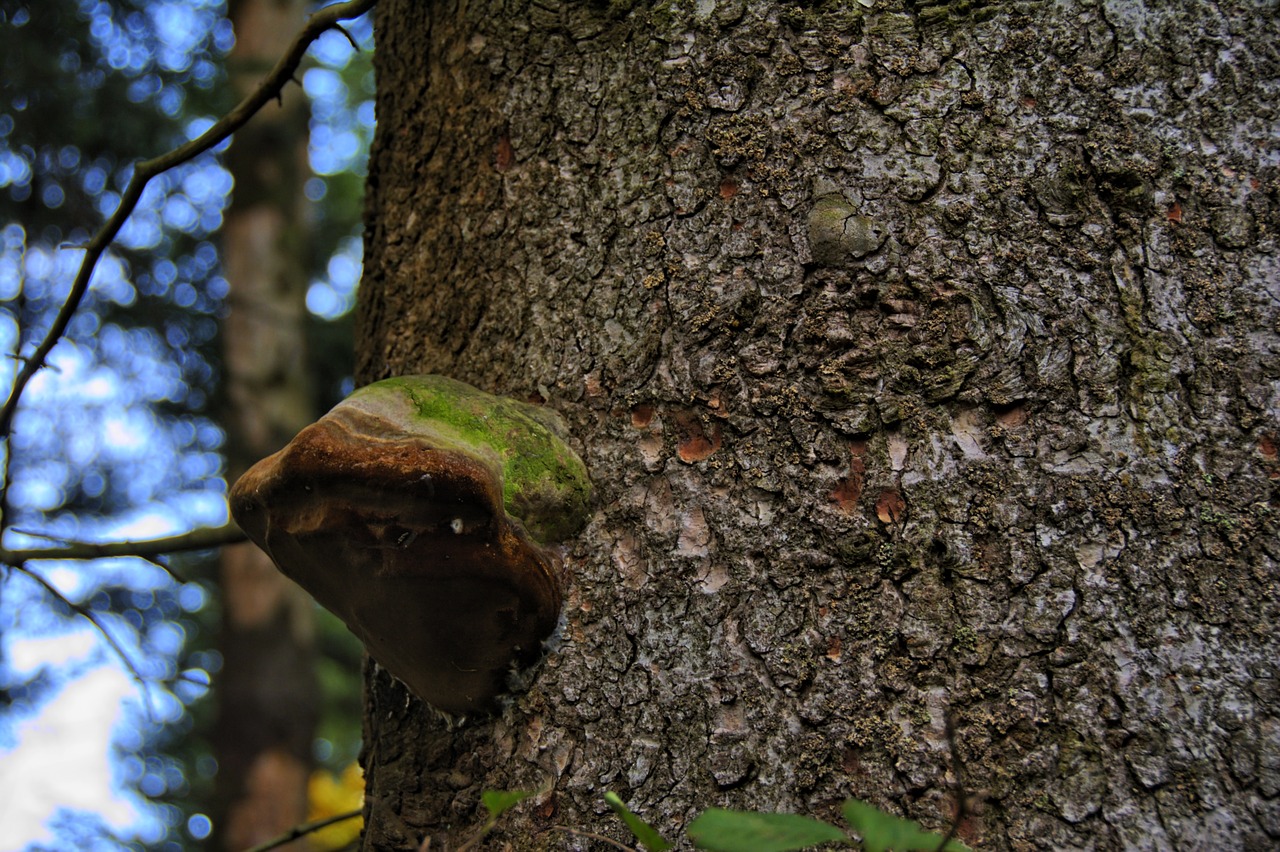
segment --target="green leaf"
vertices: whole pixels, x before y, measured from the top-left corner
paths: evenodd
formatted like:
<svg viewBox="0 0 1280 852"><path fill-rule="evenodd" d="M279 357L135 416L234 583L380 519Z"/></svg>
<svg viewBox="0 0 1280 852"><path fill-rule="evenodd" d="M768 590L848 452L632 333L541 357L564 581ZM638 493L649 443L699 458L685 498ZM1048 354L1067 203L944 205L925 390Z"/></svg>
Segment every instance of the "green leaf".
<svg viewBox="0 0 1280 852"><path fill-rule="evenodd" d="M481 800L484 807L488 810L491 820L495 820L504 812L520 802L532 796L536 795L536 791L483 791Z"/></svg>
<svg viewBox="0 0 1280 852"><path fill-rule="evenodd" d="M759 813L711 809L702 814L689 825L688 834L697 847L715 852L785 852L804 848L825 842L850 843L850 839L843 831L827 823L801 815L782 813Z"/></svg>
<svg viewBox="0 0 1280 852"><path fill-rule="evenodd" d="M843 814L851 826L861 835L863 848L868 852L883 852L890 849L902 852L913 850L939 851L943 835L923 830L918 823L889 814L861 801L850 799L843 804ZM958 840L952 839L942 848L947 852L971 852L967 846Z"/></svg>
<svg viewBox="0 0 1280 852"><path fill-rule="evenodd" d="M609 806L623 821L635 837L647 848L653 852L665 852L673 846L667 841L651 826L632 812L614 792L610 791L604 794L604 799Z"/></svg>

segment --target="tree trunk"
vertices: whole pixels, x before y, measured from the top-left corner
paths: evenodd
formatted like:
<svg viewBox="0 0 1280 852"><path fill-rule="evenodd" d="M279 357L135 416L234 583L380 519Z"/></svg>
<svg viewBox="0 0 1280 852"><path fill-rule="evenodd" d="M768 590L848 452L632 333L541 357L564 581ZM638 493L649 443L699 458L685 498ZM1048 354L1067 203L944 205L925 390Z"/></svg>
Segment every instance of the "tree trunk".
<svg viewBox="0 0 1280 852"><path fill-rule="evenodd" d="M600 799L610 789L672 839L707 807L792 811L839 821L839 802L852 795L945 830L964 791L977 801L958 834L977 848L1266 848L1280 839L1276 500L1280 469L1280 262L1277 258L1279 17L1264 4L844 0L820 5L678 0L662 4L382 0L378 7L378 113L358 335L358 380L435 371L564 413L597 489L594 520L568 549L564 640L502 715L450 727L377 667L368 669L366 849L407 849L470 837L482 820L482 790L547 790L501 820L496 836L516 848L598 848L578 836L544 833L558 825L630 839Z"/></svg>
<svg viewBox="0 0 1280 852"><path fill-rule="evenodd" d="M236 184L222 233L222 259L230 290L230 311L224 324L225 384L224 421L228 435L228 482L233 482L254 462L278 449L314 416L304 345L307 287L303 183L308 176L306 154L308 113L302 91L286 91L280 108L268 108L236 136L225 160ZM215 828L218 848L238 851L266 841L307 819L307 789L319 701L310 598L276 570L268 556L250 543L223 548L220 569L223 668L217 680L218 710L214 746L218 766ZM277 61L305 19L307 4L299 0L238 0L228 10L238 38L227 62L236 97L245 96Z"/></svg>

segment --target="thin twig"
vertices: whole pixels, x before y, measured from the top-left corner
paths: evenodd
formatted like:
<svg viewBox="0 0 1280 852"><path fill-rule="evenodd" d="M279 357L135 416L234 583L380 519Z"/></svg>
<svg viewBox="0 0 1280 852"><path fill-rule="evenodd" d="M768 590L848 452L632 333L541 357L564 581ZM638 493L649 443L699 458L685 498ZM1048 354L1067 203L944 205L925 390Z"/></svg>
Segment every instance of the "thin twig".
<svg viewBox="0 0 1280 852"><path fill-rule="evenodd" d="M498 818L491 814L473 836L459 845L454 852L469 852L469 850L476 846L489 834L497 824ZM430 840L430 835L427 835L423 841L424 846L420 847L419 852L425 852Z"/></svg>
<svg viewBox="0 0 1280 852"><path fill-rule="evenodd" d="M279 97L284 87L293 77L311 43L324 32L342 21L362 15L375 5L376 0L349 0L322 8L310 17L281 59L255 90L199 137L164 154L137 164L115 211L85 247L86 253L66 299L44 338L17 374L8 399L0 410L0 440L6 444L3 481L0 485L0 509L9 510L7 499L10 481L11 434L14 415L24 390L63 335L85 294L98 261L132 213L151 179L218 145L247 122L266 102ZM11 520L6 510L0 518L0 529Z"/></svg>
<svg viewBox="0 0 1280 852"><path fill-rule="evenodd" d="M547 831L558 831L598 841L612 846L625 852L640 852L635 847L631 847L603 835L586 831L576 829L565 826L558 825L547 828Z"/></svg>
<svg viewBox="0 0 1280 852"><path fill-rule="evenodd" d="M188 580L170 565L164 555L157 555L133 554L136 557L160 569L176 582L180 584L185 584Z"/></svg>
<svg viewBox="0 0 1280 852"><path fill-rule="evenodd" d="M207 673L204 679L197 678L183 673L179 673L173 677L165 680L164 683L185 683L209 689L211 686L211 680Z"/></svg>
<svg viewBox="0 0 1280 852"><path fill-rule="evenodd" d="M234 522L220 527L197 529L187 533L156 539L102 543L67 540L36 533L28 533L64 543L60 546L43 548L11 549L0 547L0 563L13 565L28 561L59 559L78 560L133 556L153 561L151 557L184 551L207 550L244 541L247 537Z"/></svg>
<svg viewBox="0 0 1280 852"><path fill-rule="evenodd" d="M360 50L360 46L356 40L348 30L339 24L334 23L333 28L343 35L351 45L357 52Z"/></svg>
<svg viewBox="0 0 1280 852"><path fill-rule="evenodd" d="M964 768L958 752L958 746L952 710L948 709L944 715L946 735L948 740L953 772L955 776L955 794L957 798L956 811L948 829L938 846L936 852L942 852L956 835L961 825L969 814L969 798L964 781Z"/></svg>
<svg viewBox="0 0 1280 852"><path fill-rule="evenodd" d="M150 710L150 695L147 689L145 680L141 672L128 655L124 648L112 635L89 607L72 601L45 578L20 562L12 565L14 569L29 577L45 589L48 594L91 623L119 658L142 688Z"/></svg>
<svg viewBox="0 0 1280 852"><path fill-rule="evenodd" d="M323 819L293 827L283 834L262 844L250 848L245 852L265 852L285 845L309 834L313 833L336 823L362 816L362 808L354 810Z"/></svg>

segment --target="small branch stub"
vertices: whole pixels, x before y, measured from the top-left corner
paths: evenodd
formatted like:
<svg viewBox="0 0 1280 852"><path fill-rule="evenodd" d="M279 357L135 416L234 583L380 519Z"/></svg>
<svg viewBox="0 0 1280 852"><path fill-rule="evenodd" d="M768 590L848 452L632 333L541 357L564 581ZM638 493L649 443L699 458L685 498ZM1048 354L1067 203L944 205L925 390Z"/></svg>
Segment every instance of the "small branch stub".
<svg viewBox="0 0 1280 852"><path fill-rule="evenodd" d="M576 534L589 516L590 486L583 463L563 441L564 426L555 412L488 394L440 375L388 379L358 390L278 452L255 465L230 490L232 516L278 567L342 619L363 642L371 656L424 700L443 711L457 713L491 708L514 670L533 664L557 625L562 597L557 555L548 546Z"/></svg>

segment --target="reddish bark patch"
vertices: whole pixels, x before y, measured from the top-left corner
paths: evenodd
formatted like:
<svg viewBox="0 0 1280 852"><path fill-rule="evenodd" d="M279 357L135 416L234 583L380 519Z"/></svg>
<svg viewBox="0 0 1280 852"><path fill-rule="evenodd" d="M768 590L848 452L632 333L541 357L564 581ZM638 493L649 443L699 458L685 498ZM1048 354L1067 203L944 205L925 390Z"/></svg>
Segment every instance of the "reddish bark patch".
<svg viewBox="0 0 1280 852"><path fill-rule="evenodd" d="M637 404L631 410L631 422L633 427L639 429L647 428L653 420L654 412L654 407L649 404Z"/></svg>
<svg viewBox="0 0 1280 852"><path fill-rule="evenodd" d="M722 429L719 423L713 424L710 436L706 431L698 414L692 411L678 412L674 417L677 434L677 454L682 462L692 463L706 459L720 449L722 442Z"/></svg>
<svg viewBox="0 0 1280 852"><path fill-rule="evenodd" d="M825 656L830 660L839 663L842 657L842 639L838 636L829 638L828 647Z"/></svg>
<svg viewBox="0 0 1280 852"><path fill-rule="evenodd" d="M897 490L893 489L885 489L879 495L876 505L876 516L883 523L898 523L902 518L905 511L905 502Z"/></svg>
<svg viewBox="0 0 1280 852"><path fill-rule="evenodd" d="M957 825L956 832L956 836L969 845L976 847L983 836L983 831L981 821L979 818L972 816L965 816Z"/></svg>
<svg viewBox="0 0 1280 852"><path fill-rule="evenodd" d="M1174 204L1168 209L1166 214L1168 219L1171 223L1181 223L1183 220L1183 212L1179 202L1174 202Z"/></svg>
<svg viewBox="0 0 1280 852"><path fill-rule="evenodd" d="M1006 427L1018 427L1024 425L1028 419L1028 413L1025 405L1017 404L1011 407L998 410L995 415L997 422Z"/></svg>
<svg viewBox="0 0 1280 852"><path fill-rule="evenodd" d="M1007 547L1000 539L990 538L976 543L979 556L979 564L983 573L989 576L1004 570L1010 561Z"/></svg>
<svg viewBox="0 0 1280 852"><path fill-rule="evenodd" d="M1264 459L1271 462L1277 461L1280 457L1275 437L1265 433L1259 437L1258 446L1258 450Z"/></svg>
<svg viewBox="0 0 1280 852"><path fill-rule="evenodd" d="M856 510L862 487L862 476L851 474L837 482L836 487L829 493L829 499L843 512L847 514L853 514Z"/></svg>
<svg viewBox="0 0 1280 852"><path fill-rule="evenodd" d="M956 821L955 833L957 837L971 845L975 845L981 840L983 829L981 817L973 810L966 809L963 813L954 795L948 795L947 804L952 813L952 819ZM972 800L969 804L969 808L974 808Z"/></svg>
<svg viewBox="0 0 1280 852"><path fill-rule="evenodd" d="M719 192L722 199L727 200L731 199L738 193L739 189L738 185L735 179L727 177L720 183Z"/></svg>
<svg viewBox="0 0 1280 852"><path fill-rule="evenodd" d="M504 173L510 169L514 162L514 154L510 139L507 133L503 132L498 138L495 147L493 162L495 170L500 173Z"/></svg>
<svg viewBox="0 0 1280 852"><path fill-rule="evenodd" d="M838 481L835 488L829 493L829 498L843 513L850 514L856 512L864 481L866 468L864 459L868 449L866 441L852 441L850 447L852 456L849 475Z"/></svg>

